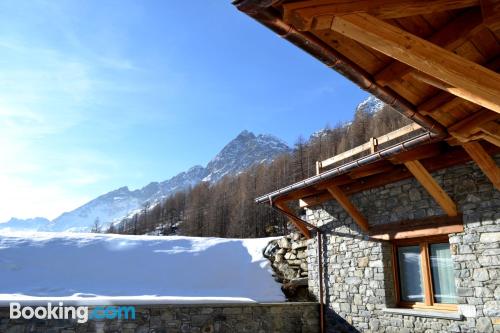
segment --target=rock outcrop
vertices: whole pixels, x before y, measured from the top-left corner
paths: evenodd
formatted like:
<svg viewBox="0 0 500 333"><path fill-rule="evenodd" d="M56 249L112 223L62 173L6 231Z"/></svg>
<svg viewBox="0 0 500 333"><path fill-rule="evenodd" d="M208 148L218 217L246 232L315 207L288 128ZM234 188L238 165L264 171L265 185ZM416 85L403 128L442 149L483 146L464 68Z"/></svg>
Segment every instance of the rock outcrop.
<svg viewBox="0 0 500 333"><path fill-rule="evenodd" d="M271 261L274 272L274 276L277 281L283 284L282 289L289 301L308 301L314 299L309 295L308 288L308 275L307 252L307 241L300 233L291 233L291 234L270 242L264 251L264 256Z"/></svg>

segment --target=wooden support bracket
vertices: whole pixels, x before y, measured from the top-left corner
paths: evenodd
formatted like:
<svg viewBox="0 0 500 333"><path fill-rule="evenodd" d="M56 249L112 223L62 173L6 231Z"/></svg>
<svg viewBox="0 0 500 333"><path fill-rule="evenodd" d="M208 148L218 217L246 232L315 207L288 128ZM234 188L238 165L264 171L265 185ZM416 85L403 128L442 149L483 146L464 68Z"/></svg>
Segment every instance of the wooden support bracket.
<svg viewBox="0 0 500 333"><path fill-rule="evenodd" d="M475 162L492 183L497 190L500 190L500 168L496 164L492 157L486 152L479 142L475 141L476 142L471 142L463 143L462 146L464 149Z"/></svg>
<svg viewBox="0 0 500 333"><path fill-rule="evenodd" d="M295 216L295 214L285 201L281 201L275 203L276 207L289 214L289 219L292 224L296 226L299 230L307 239L311 239L311 235L310 231L304 223L298 218L293 218L290 216Z"/></svg>
<svg viewBox="0 0 500 333"><path fill-rule="evenodd" d="M458 212L455 204L445 191L444 191L430 174L417 159L414 161L408 161L404 163L407 168L420 183L427 191L436 201L446 213L449 216L457 216Z"/></svg>
<svg viewBox="0 0 500 333"><path fill-rule="evenodd" d="M368 221L357 209L351 202L347 196L336 186L330 186L326 188L328 191L338 203L342 206L358 225L363 231L368 232L369 228Z"/></svg>

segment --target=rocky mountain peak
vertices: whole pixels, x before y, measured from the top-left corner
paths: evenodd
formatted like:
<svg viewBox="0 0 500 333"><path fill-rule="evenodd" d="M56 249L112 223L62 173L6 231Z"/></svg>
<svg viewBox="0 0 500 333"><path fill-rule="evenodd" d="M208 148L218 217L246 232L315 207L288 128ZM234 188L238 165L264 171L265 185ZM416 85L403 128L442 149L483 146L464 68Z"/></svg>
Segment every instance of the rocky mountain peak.
<svg viewBox="0 0 500 333"><path fill-rule="evenodd" d="M39 220L35 222L23 224L23 220L10 222L8 227L14 229L22 224L23 228L31 226L36 230L61 231L89 231L97 218L101 224L107 225L140 210L147 203L153 205L178 191L184 190L190 186L194 186L202 181L216 182L226 175L235 175L245 170L254 164L272 161L278 155L289 151L289 147L281 140L271 135L262 134L257 135L244 129L237 137L232 140L210 161L206 167L196 165L187 170L167 180L160 182L152 182L140 189L131 191L128 187L124 186L95 198L84 205L70 212L65 213L50 222ZM0 224L0 229L7 226L7 224Z"/></svg>

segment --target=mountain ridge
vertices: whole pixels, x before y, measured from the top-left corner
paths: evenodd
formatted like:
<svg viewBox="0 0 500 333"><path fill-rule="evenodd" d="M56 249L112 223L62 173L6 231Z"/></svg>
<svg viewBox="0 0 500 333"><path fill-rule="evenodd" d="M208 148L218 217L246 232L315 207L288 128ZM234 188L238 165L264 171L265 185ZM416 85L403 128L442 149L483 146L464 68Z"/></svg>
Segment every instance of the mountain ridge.
<svg viewBox="0 0 500 333"><path fill-rule="evenodd" d="M286 143L277 137L267 134L256 135L244 129L239 135L224 146L206 166L196 165L164 181L158 182L151 182L140 189L130 190L126 185L96 197L83 205L71 211L63 213L51 221L47 219L40 218L35 221L12 218L7 223L0 223L0 229L7 228L18 230L64 231L89 231L97 219L101 225L106 226L140 210L146 205L152 205L179 191L184 190L203 181L215 183L227 175L234 175L245 170L254 164L273 160L277 155L291 151Z"/></svg>

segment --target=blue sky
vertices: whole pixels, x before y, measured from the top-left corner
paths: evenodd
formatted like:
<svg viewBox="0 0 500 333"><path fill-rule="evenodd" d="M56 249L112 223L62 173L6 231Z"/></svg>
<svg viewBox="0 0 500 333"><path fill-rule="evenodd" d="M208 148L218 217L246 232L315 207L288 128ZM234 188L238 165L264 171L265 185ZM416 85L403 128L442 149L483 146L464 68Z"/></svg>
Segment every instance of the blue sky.
<svg viewBox="0 0 500 333"><path fill-rule="evenodd" d="M305 137L328 124L351 120L355 106L368 95L339 75L238 11L227 0L167 1L23 1L7 0L0 3L0 222L13 216L24 218L36 216L55 217L64 211L71 210L99 195L124 185L134 189L153 181L164 180L196 164L204 165L229 141L244 129L259 133L271 133L292 145L300 135Z"/></svg>

